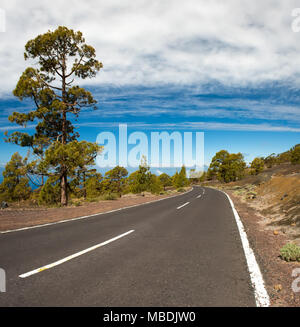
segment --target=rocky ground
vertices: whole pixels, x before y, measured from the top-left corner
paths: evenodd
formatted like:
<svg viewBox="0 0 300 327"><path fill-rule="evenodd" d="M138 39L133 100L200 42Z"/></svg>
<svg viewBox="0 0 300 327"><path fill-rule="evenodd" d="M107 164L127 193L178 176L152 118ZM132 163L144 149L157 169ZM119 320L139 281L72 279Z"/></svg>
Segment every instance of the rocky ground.
<svg viewBox="0 0 300 327"><path fill-rule="evenodd" d="M286 262L280 258L280 248L289 241L289 235L266 228L265 219L253 208L243 201L231 191L226 191L232 199L239 214L242 220L251 246L254 251L265 280L268 293L269 294L272 306L300 306L300 293L294 293L292 289L292 284L295 278L296 277L292 277L292 271L296 268L300 268L300 263L296 262Z"/></svg>

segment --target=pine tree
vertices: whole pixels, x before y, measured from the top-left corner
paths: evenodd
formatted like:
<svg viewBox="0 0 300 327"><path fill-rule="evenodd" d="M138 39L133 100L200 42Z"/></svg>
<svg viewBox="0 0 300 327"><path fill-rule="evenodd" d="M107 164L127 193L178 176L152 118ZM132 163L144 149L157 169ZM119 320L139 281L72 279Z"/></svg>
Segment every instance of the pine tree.
<svg viewBox="0 0 300 327"><path fill-rule="evenodd" d="M167 174L166 173L162 173L162 174L158 176L159 179L164 189L165 190L167 186L171 186L172 185L172 181L171 177Z"/></svg>
<svg viewBox="0 0 300 327"><path fill-rule="evenodd" d="M291 150L291 163L294 164L300 164L300 145L298 145L294 146Z"/></svg>
<svg viewBox="0 0 300 327"><path fill-rule="evenodd" d="M10 201L16 201L25 200L30 197L31 189L29 185L29 180L27 176L26 159L24 161L17 151L11 158L11 159L6 165L3 174L4 179L0 185L0 196L1 200Z"/></svg>
<svg viewBox="0 0 300 327"><path fill-rule="evenodd" d="M177 188L184 188L182 187L188 186L189 182L187 177L186 174L186 169L183 165L179 173L177 171L176 174L174 176L173 181L173 185Z"/></svg>
<svg viewBox="0 0 300 327"><path fill-rule="evenodd" d="M81 32L76 32L60 25L55 31L49 31L42 35L38 35L35 39L28 41L25 47L25 60L32 59L38 62L38 68L28 67L21 76L13 93L21 100L31 99L34 105L33 109L27 113L14 112L8 119L24 127L29 122L37 121L34 135L15 131L6 141L31 148L34 155L40 157L32 167L32 172L53 178L53 173L49 169L53 168L60 184L60 200L62 205L67 205L68 199L68 178L78 164L74 159L70 170L71 154L74 147L78 147L76 143L79 136L69 118L70 113L77 118L83 108L96 108L96 101L90 92L74 84L74 79L84 79L94 77L102 67L102 63L96 60L95 48L86 44ZM86 146L91 149L91 143L80 143L81 149ZM100 149L94 146L93 158ZM89 163L93 161L86 158Z"/></svg>
<svg viewBox="0 0 300 327"><path fill-rule="evenodd" d="M264 160L261 158L256 157L251 163L250 169L251 167L252 171L252 174L256 175L263 171L264 167Z"/></svg>
<svg viewBox="0 0 300 327"><path fill-rule="evenodd" d="M105 177L109 180L110 186L110 191L113 193L118 193L120 196L125 186L125 178L128 174L128 171L123 167L117 166L112 169L113 170L108 171L105 173Z"/></svg>
<svg viewBox="0 0 300 327"><path fill-rule="evenodd" d="M243 155L240 153L234 154L230 154L227 150L222 150L217 152L215 156L213 157L209 168L207 174L207 178L210 179L216 178L221 181L226 183L240 179L244 176L246 165Z"/></svg>

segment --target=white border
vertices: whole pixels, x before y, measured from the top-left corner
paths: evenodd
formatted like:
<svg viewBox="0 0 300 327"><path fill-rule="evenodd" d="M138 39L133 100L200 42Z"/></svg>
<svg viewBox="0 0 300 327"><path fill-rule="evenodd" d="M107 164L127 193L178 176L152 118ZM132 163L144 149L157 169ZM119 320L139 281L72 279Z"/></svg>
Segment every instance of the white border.
<svg viewBox="0 0 300 327"><path fill-rule="evenodd" d="M231 205L238 228L242 243L243 248L245 255L251 280L252 285L254 289L255 300L258 307L270 307L270 299L266 289L263 277L253 251L250 246L245 229L236 209L235 208L233 202L227 193L223 191L218 190L226 195Z"/></svg>

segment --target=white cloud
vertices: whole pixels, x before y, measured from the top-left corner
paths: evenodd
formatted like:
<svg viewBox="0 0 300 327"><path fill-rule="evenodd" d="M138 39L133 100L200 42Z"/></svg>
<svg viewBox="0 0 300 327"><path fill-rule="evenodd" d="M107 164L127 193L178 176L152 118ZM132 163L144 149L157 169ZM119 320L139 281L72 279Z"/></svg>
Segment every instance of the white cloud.
<svg viewBox="0 0 300 327"><path fill-rule="evenodd" d="M6 33L0 33L1 48L0 53L0 94L11 92L19 76L26 64L23 59L23 52L26 41L45 31L64 25L83 32L87 42L95 47L99 58L104 63L104 68L97 78L87 82L96 85L110 83L116 85L141 84L146 85L161 84L200 84L212 79L227 85L257 85L264 82L288 79L294 81L298 86L300 69L300 33L293 33L291 29L292 17L292 9L300 5L294 0L262 0L242 1L231 0L223 1L189 0L185 1L173 0L121 0L84 1L80 0L54 0L50 1L30 0L25 2L20 0L2 0L1 6L6 12Z"/></svg>

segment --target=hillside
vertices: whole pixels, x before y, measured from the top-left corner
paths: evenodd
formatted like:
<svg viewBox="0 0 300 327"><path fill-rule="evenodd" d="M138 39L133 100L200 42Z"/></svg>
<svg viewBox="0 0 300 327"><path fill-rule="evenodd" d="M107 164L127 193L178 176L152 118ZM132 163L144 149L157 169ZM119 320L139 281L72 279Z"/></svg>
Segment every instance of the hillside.
<svg viewBox="0 0 300 327"><path fill-rule="evenodd" d="M231 191L234 196L237 196L243 202L255 210L261 217L261 224L267 228L281 232L287 235L289 239L294 241L300 244L300 165L282 164L274 167L265 169L263 172L257 175L251 175L239 181L226 184L215 184L219 188Z"/></svg>

